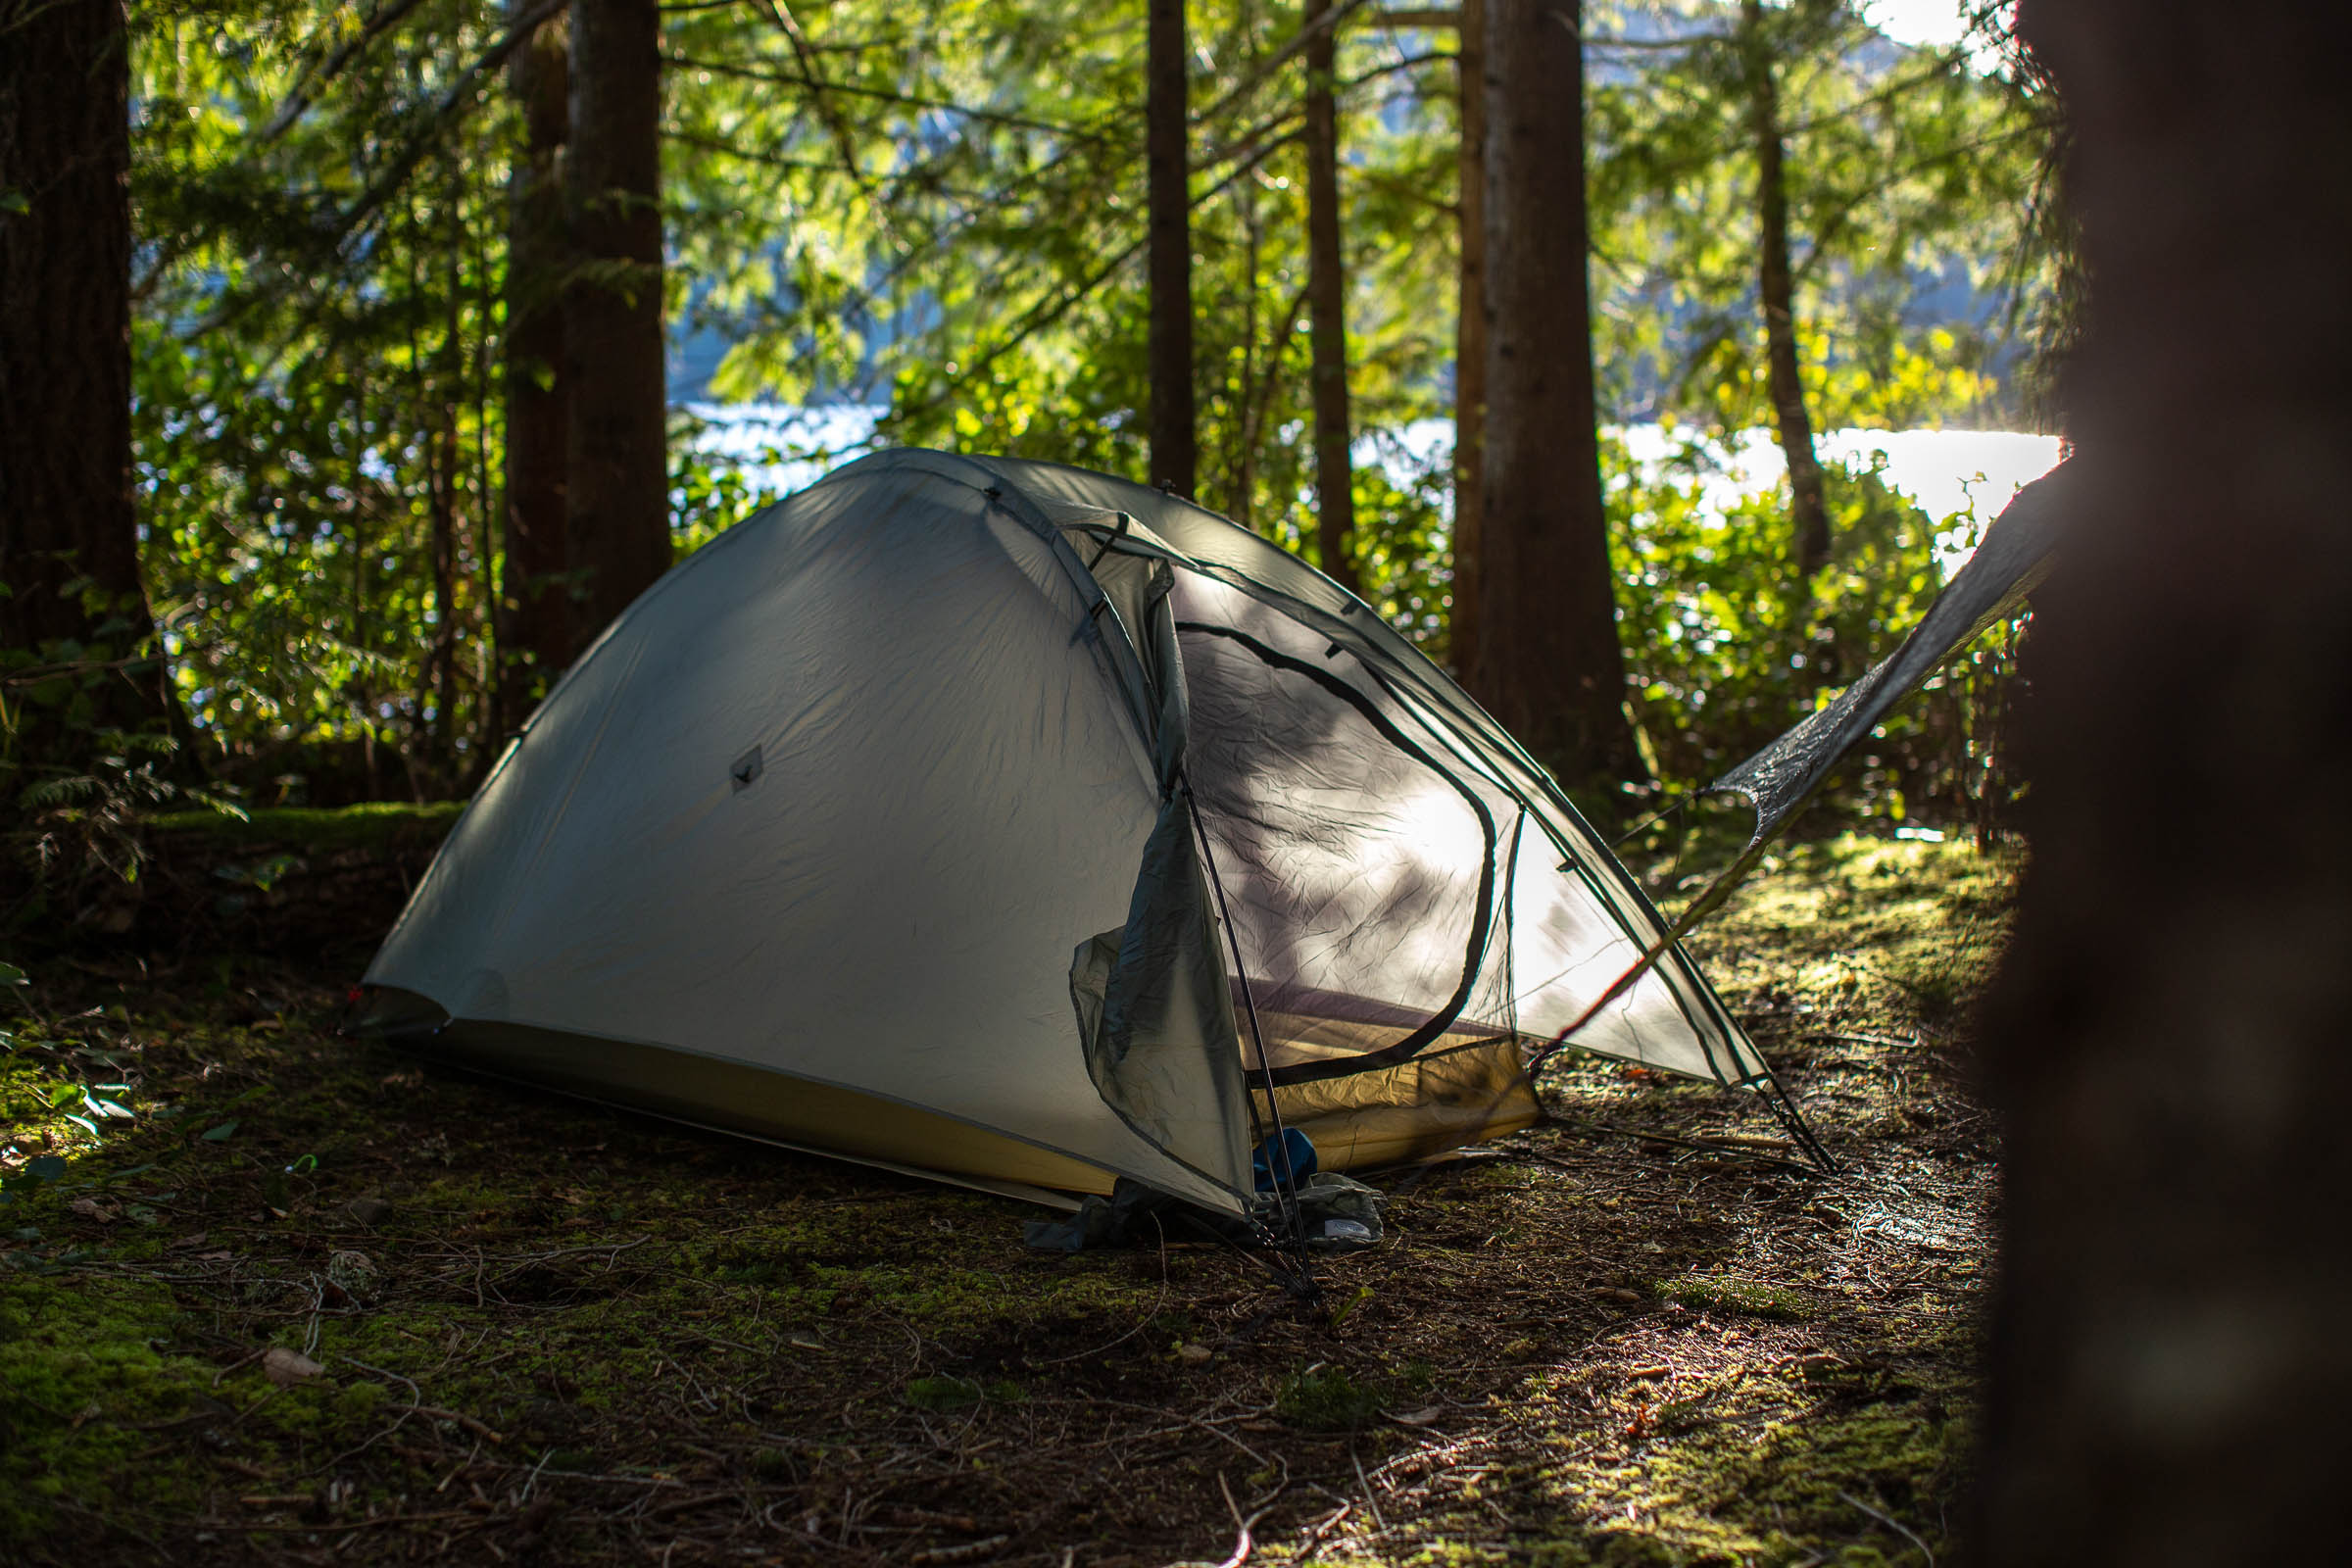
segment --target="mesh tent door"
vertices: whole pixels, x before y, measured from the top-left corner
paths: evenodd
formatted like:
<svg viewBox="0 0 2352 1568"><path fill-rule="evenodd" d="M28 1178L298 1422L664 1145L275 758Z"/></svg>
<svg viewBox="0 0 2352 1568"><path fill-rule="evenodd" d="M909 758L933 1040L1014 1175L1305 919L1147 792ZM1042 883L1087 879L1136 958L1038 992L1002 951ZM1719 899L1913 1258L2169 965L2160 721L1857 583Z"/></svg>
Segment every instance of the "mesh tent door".
<svg viewBox="0 0 2352 1568"><path fill-rule="evenodd" d="M1358 657L1264 600L1199 572L1179 569L1173 597L1190 708L1187 771L1239 957L1236 1003L1255 1020L1242 1032L1253 1083L1270 1080L1283 1120L1305 1127L1328 1165L1345 1168L1414 1156L1524 1124L1537 1112L1521 1068L1523 1046L1571 1022L1642 956L1625 899L1586 862L1607 852L1579 841L1581 826L1515 789L1458 727ZM1729 1083L1746 1080L1757 1065L1736 1037L1695 1013L1678 963L1650 972L1599 1012L1577 1042L1602 1053Z"/></svg>

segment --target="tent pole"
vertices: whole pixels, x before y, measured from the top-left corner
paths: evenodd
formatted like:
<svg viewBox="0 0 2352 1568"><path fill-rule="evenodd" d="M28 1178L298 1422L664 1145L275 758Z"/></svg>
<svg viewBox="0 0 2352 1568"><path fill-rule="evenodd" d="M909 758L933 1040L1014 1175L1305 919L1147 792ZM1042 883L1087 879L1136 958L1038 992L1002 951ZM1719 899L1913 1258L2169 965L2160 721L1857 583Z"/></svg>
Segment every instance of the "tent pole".
<svg viewBox="0 0 2352 1568"><path fill-rule="evenodd" d="M1838 1162L1823 1147L1790 1097L1767 1064L1760 1088L1768 1105L1794 1142L1823 1175L1838 1175L1840 1169Z"/></svg>
<svg viewBox="0 0 2352 1568"><path fill-rule="evenodd" d="M1302 1224L1287 1142L1254 998L1208 836L1187 775L1179 767L1177 779L1201 851L1203 865L1211 884L1241 988L1266 1100L1267 1117L1273 1127L1269 1166L1283 1209L1285 1230L1292 1245L1303 1247ZM1313 1286L1310 1274L1305 1284Z"/></svg>

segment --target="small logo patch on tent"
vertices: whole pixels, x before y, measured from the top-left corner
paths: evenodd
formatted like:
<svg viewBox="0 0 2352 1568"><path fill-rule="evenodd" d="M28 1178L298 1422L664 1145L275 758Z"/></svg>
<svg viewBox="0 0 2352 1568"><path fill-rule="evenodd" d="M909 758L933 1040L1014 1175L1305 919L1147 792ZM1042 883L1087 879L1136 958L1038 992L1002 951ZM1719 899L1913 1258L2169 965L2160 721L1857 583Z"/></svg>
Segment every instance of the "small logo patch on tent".
<svg viewBox="0 0 2352 1568"><path fill-rule="evenodd" d="M757 781L763 769L762 752L760 747L756 746L735 760L730 769L734 789L739 792Z"/></svg>

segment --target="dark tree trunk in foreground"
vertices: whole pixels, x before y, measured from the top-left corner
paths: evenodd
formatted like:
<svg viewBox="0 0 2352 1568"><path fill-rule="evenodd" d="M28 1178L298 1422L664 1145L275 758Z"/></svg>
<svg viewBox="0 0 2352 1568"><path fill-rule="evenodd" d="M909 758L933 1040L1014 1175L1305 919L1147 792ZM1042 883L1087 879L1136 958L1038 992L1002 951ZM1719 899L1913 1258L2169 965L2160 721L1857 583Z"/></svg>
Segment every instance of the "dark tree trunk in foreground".
<svg viewBox="0 0 2352 1568"><path fill-rule="evenodd" d="M1147 0L1147 164L1149 320L1148 335L1150 482L1191 497L1196 487L1197 453L1189 220L1188 50L1184 0Z"/></svg>
<svg viewBox="0 0 2352 1568"><path fill-rule="evenodd" d="M1488 340L1477 663L1469 672L1471 692L1567 784L1592 796L1642 772L1624 710L1625 674L1615 619L1606 521L1600 482L1588 296L1581 44L1579 7L1562 8L1546 0L1490 0L1487 10L1486 308Z"/></svg>
<svg viewBox="0 0 2352 1568"><path fill-rule="evenodd" d="M1336 28L1324 24L1332 0L1306 0L1301 23L1310 37L1303 54L1306 83L1303 103L1312 396L1317 482L1319 555L1323 571L1351 592L1360 590L1354 564L1354 529L1346 329L1347 285L1338 171L1338 118L1335 91Z"/></svg>
<svg viewBox="0 0 2352 1568"><path fill-rule="evenodd" d="M2352 295L2344 283L2352 243L2352 9L2283 0L2027 3L2023 26L2066 95L2076 140L2070 173L2091 279L2089 332L2070 398L2086 494L2082 513L2035 610L2036 697L2029 720L2034 859L1984 1036L1990 1081L2007 1115L2006 1236L1984 1470L1984 1559L1998 1564L2222 1565L2337 1560L2352 1350L2343 1320L2352 1293L2352 1176L2341 1122L2352 1093Z"/></svg>
<svg viewBox="0 0 2352 1568"><path fill-rule="evenodd" d="M1482 538L1480 490L1486 395L1485 219L1485 0L1462 0L1459 12L1456 73L1459 95L1457 318L1454 373L1455 441L1453 459L1452 603L1448 628L1449 657L1454 670L1467 673L1477 662Z"/></svg>
<svg viewBox="0 0 2352 1568"><path fill-rule="evenodd" d="M58 643L77 644L83 662L131 661L147 651L154 629L140 575L131 479L127 58L124 14L119 0L0 0L0 648L30 662L50 661ZM172 710L160 663L132 663L88 686L91 722L129 728L167 719ZM38 724L43 706L20 705L12 692L9 705L25 725L17 742L28 754L56 743Z"/></svg>
<svg viewBox="0 0 2352 1568"><path fill-rule="evenodd" d="M576 275L564 303L564 360L568 378L566 564L575 580L570 616L572 650L582 649L669 564L660 176L660 15L653 0L573 0L570 71L570 135L565 160L565 194Z"/></svg>
<svg viewBox="0 0 2352 1568"><path fill-rule="evenodd" d="M504 517L499 611L499 724L503 733L518 726L561 671L570 654L564 586L566 513L565 462L569 412L562 285L565 263L560 157L568 128L567 50L564 24L546 23L510 62L510 88L521 116L524 144L511 174L506 313Z"/></svg>
<svg viewBox="0 0 2352 1568"><path fill-rule="evenodd" d="M1786 184L1785 150L1773 51L1760 0L1743 0L1740 43L1748 95L1749 129L1755 149L1759 230L1758 282L1767 342L1768 391L1790 484L1795 537L1794 559L1800 575L1808 581L1827 564L1831 546L1822 473L1803 392L1793 326L1793 291Z"/></svg>

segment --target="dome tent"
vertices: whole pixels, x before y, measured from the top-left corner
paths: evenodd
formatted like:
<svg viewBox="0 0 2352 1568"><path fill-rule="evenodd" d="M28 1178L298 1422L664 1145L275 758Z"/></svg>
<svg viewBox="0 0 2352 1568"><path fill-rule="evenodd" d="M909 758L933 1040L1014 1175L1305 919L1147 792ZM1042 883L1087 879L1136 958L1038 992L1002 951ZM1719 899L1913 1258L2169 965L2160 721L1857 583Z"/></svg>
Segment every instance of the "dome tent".
<svg viewBox="0 0 2352 1568"><path fill-rule="evenodd" d="M1120 1175L1220 1212L1250 1210L1252 1145L1278 1122L1306 1132L1327 1170L1392 1163L1528 1124L1527 1048L1577 1024L1576 1047L1734 1087L1769 1085L1758 1054L1678 946L1623 984L1666 931L1656 910L1541 769L1443 673L1351 595L1265 540L1190 503L1118 479L1048 464L893 449L849 465L714 540L641 597L566 674L490 773L370 966L356 1025L465 1066L742 1134L1027 1197L1105 1192Z"/></svg>

